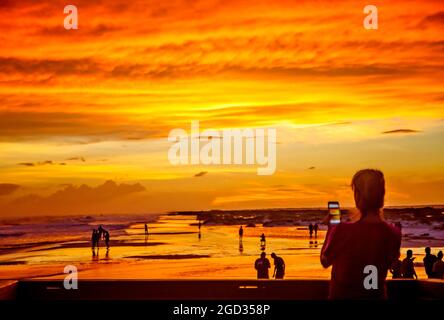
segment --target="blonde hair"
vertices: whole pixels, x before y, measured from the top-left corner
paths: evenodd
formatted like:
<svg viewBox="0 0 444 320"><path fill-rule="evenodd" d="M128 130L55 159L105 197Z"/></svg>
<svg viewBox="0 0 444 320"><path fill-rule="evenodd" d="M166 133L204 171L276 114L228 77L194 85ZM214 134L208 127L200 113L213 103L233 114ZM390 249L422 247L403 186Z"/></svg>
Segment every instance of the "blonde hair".
<svg viewBox="0 0 444 320"><path fill-rule="evenodd" d="M352 189L354 192L356 206L360 211L363 216L371 212L379 211L384 206L385 186L385 181L383 173L379 170L371 169L365 169L357 172L353 177L351 184Z"/></svg>

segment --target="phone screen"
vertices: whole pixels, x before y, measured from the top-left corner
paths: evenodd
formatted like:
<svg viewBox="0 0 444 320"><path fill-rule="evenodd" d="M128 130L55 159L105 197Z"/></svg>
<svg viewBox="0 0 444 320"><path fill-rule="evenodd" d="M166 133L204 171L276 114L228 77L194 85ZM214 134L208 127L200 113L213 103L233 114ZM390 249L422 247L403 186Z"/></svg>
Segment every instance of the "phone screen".
<svg viewBox="0 0 444 320"><path fill-rule="evenodd" d="M340 223L341 217L340 213L340 209L339 202L335 201L330 201L332 202L328 202L328 207L330 220L330 224L336 224Z"/></svg>

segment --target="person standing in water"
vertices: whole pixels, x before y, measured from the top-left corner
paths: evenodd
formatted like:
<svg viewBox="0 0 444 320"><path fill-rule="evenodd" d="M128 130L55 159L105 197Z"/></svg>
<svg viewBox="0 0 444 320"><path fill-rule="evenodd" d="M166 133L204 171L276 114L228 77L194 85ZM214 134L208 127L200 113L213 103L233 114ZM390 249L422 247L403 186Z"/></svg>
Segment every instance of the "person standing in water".
<svg viewBox="0 0 444 320"><path fill-rule="evenodd" d="M145 235L148 235L148 226L145 222L145 227L144 225L145 231Z"/></svg>
<svg viewBox="0 0 444 320"><path fill-rule="evenodd" d="M239 237L242 238L243 236L243 234L244 230L243 232L243 228L244 227L240 226L239 231Z"/></svg>
<svg viewBox="0 0 444 320"><path fill-rule="evenodd" d="M310 239L312 237L313 231L313 226L311 222L309 225L309 231Z"/></svg>
<svg viewBox="0 0 444 320"><path fill-rule="evenodd" d="M265 247L266 243L266 238L264 233L263 232L260 238L260 241L261 247Z"/></svg>
<svg viewBox="0 0 444 320"><path fill-rule="evenodd" d="M105 230L104 232L105 244L107 249L109 249L110 236L109 232Z"/></svg>
<svg viewBox="0 0 444 320"><path fill-rule="evenodd" d="M91 237L92 250L94 251L96 247L97 243L96 242L97 235L96 237L97 231L96 229L93 229Z"/></svg>
<svg viewBox="0 0 444 320"><path fill-rule="evenodd" d="M94 241L94 246L98 249L99 249L100 243L100 234L98 230L95 230Z"/></svg>
<svg viewBox="0 0 444 320"><path fill-rule="evenodd" d="M316 238L317 236L318 229L318 225L316 222L313 227L314 232L315 236Z"/></svg>
<svg viewBox="0 0 444 320"><path fill-rule="evenodd" d="M284 258L279 257L274 253L272 253L271 256L274 260L274 265L275 267L273 277L276 279L283 279L285 274L285 263L283 259Z"/></svg>

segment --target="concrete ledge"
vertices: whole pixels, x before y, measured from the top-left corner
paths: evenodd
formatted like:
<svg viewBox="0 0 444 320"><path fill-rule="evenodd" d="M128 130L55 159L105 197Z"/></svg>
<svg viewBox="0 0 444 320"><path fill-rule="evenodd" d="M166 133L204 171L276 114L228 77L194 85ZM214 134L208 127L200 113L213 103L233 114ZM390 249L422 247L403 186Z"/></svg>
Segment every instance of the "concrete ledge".
<svg viewBox="0 0 444 320"><path fill-rule="evenodd" d="M20 300L324 300L328 297L329 280L307 280L283 280L279 281L269 280L262 281L254 280L81 280L78 284L78 290L64 290L62 280L27 280L19 281L16 298ZM389 300L434 299L444 299L444 281L422 280L388 280L387 285Z"/></svg>
<svg viewBox="0 0 444 320"><path fill-rule="evenodd" d="M13 300L17 299L18 287L18 282L13 280L1 280L0 283L0 300Z"/></svg>
<svg viewBox="0 0 444 320"><path fill-rule="evenodd" d="M62 281L29 280L19 282L19 299L52 300L145 300L244 300L252 299L256 300L291 299L303 300L324 299L328 296L328 281L318 280L287 280L283 281L231 280L108 280L87 280L79 281L77 290L64 290Z"/></svg>

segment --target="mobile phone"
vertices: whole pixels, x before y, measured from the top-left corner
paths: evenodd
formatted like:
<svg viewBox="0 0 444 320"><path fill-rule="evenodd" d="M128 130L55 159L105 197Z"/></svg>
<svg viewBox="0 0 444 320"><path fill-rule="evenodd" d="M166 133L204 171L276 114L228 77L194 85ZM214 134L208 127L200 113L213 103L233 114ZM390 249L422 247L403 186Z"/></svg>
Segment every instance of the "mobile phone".
<svg viewBox="0 0 444 320"><path fill-rule="evenodd" d="M339 202L335 201L331 201L329 202L328 203L328 207L330 222L330 224L334 225L340 223L341 219L341 216Z"/></svg>

